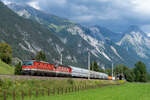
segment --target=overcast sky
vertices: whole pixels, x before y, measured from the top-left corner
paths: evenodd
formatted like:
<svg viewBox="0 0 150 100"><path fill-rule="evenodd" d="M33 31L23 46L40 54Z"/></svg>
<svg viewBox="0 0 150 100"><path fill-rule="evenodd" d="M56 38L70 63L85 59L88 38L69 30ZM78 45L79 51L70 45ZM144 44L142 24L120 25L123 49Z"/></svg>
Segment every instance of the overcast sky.
<svg viewBox="0 0 150 100"><path fill-rule="evenodd" d="M127 28L130 25L139 25L145 32L150 33L150 0L8 0L6 1L26 3L37 9L39 9L49 13L54 14L61 17L67 18L73 21L83 24L91 26L92 25L98 25L105 26L115 31L120 31Z"/></svg>

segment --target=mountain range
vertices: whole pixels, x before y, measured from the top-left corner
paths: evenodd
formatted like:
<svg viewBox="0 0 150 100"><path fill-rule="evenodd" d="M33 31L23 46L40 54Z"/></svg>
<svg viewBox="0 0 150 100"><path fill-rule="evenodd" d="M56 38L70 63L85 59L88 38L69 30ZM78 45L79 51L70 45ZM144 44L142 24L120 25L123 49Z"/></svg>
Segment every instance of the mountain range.
<svg viewBox="0 0 150 100"><path fill-rule="evenodd" d="M97 61L101 66L105 66L106 68L111 67L111 63L118 64L124 64L130 67L133 67L135 63L139 60L144 61L148 66L150 58L149 60L150 53L148 52L150 48L149 43L150 39L138 26L134 25L130 26L125 32L119 33L114 32L102 26L97 26L97 25L89 27L75 23L69 20L35 9L27 5L12 3L8 5L9 9L1 3L0 9L4 16L8 16L8 18L0 15L0 19L6 19L4 20L0 20L1 26L0 35L4 37L0 37L0 41L9 43L13 48L14 52L14 56L18 57L23 60L25 59L29 59L37 53L40 50L44 51L48 58L49 62L59 62L60 55L63 54L63 58L64 64L70 64L79 67L87 67L87 62L88 52L92 53L91 54L91 61ZM13 11L9 10L12 9Z"/></svg>

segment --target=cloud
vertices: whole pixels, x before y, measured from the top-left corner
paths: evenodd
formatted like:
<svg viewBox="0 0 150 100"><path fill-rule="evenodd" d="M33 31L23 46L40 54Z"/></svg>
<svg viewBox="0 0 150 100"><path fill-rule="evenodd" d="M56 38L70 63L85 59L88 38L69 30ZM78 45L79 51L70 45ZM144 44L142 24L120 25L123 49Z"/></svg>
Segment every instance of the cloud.
<svg viewBox="0 0 150 100"><path fill-rule="evenodd" d="M33 1L26 3L36 9L40 10L39 3L38 1Z"/></svg>
<svg viewBox="0 0 150 100"><path fill-rule="evenodd" d="M6 5L11 4L11 2L6 0L5 0L2 2Z"/></svg>
<svg viewBox="0 0 150 100"><path fill-rule="evenodd" d="M149 10L150 12L150 5L149 7L150 1L150 0L123 0L125 1L119 0L6 0L9 1L14 2L19 2L26 3L37 9L39 9L49 13L54 14L61 17L67 18L79 23L88 25L92 25L97 24L99 25L108 27L116 31L123 31L118 29L125 29L125 27L126 27L133 24L135 25L136 24L142 27L145 25L150 25L150 15Z"/></svg>
<svg viewBox="0 0 150 100"><path fill-rule="evenodd" d="M87 23L91 22L94 18L94 16L90 15L84 15L82 16L72 17L71 20L82 22L86 22Z"/></svg>
<svg viewBox="0 0 150 100"><path fill-rule="evenodd" d="M147 33L149 33L149 37L150 35L150 24L145 24L147 25L144 25L140 28L143 30Z"/></svg>
<svg viewBox="0 0 150 100"><path fill-rule="evenodd" d="M150 0L135 0L133 3L135 7L134 6L134 11L143 15L147 15L150 16L149 10L150 12L150 5L149 7L150 1Z"/></svg>

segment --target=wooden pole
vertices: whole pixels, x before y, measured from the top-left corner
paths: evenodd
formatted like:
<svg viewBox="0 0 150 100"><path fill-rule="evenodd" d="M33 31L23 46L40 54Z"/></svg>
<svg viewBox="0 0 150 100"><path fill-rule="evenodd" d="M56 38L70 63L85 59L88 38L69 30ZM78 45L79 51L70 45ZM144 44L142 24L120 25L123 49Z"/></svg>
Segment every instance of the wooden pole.
<svg viewBox="0 0 150 100"><path fill-rule="evenodd" d="M6 100L7 92L5 90L3 94L4 96L4 100Z"/></svg>
<svg viewBox="0 0 150 100"><path fill-rule="evenodd" d="M50 89L48 87L48 96L50 96Z"/></svg>
<svg viewBox="0 0 150 100"><path fill-rule="evenodd" d="M31 89L29 89L29 96L31 99L31 93L32 95L31 90Z"/></svg>
<svg viewBox="0 0 150 100"><path fill-rule="evenodd" d="M39 95L39 91L40 90L36 89L36 97L40 96Z"/></svg>
<svg viewBox="0 0 150 100"><path fill-rule="evenodd" d="M53 95L55 95L55 88L53 88Z"/></svg>
<svg viewBox="0 0 150 100"><path fill-rule="evenodd" d="M24 100L24 91L22 91L21 94L22 100Z"/></svg>
<svg viewBox="0 0 150 100"><path fill-rule="evenodd" d="M59 96L59 88L57 88L57 93Z"/></svg>
<svg viewBox="0 0 150 100"><path fill-rule="evenodd" d="M16 96L14 89L13 91L13 100L15 100L15 96Z"/></svg>
<svg viewBox="0 0 150 100"><path fill-rule="evenodd" d="M61 88L61 93L63 96L63 90L65 89Z"/></svg>
<svg viewBox="0 0 150 100"><path fill-rule="evenodd" d="M42 96L44 96L44 89L42 89Z"/></svg>

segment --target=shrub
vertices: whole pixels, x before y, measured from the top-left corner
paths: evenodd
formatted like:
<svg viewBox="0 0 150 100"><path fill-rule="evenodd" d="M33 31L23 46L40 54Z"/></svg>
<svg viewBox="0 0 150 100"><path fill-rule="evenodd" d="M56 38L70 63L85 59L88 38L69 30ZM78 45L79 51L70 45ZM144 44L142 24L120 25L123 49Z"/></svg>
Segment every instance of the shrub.
<svg viewBox="0 0 150 100"><path fill-rule="evenodd" d="M21 74L22 69L21 62L19 62L15 67L15 75L21 75L22 73Z"/></svg>
<svg viewBox="0 0 150 100"><path fill-rule="evenodd" d="M0 43L0 59L6 63L9 64L11 64L12 58L12 50L10 46L6 43Z"/></svg>

